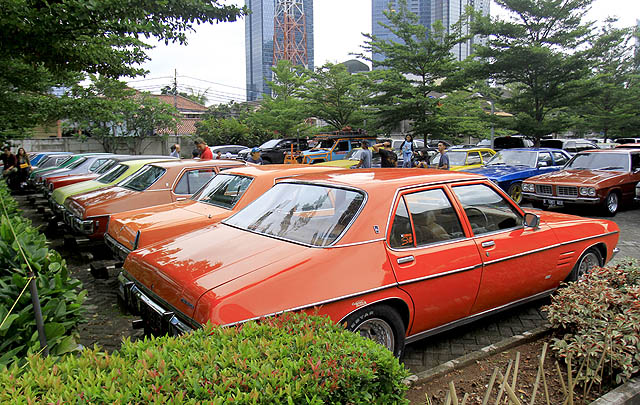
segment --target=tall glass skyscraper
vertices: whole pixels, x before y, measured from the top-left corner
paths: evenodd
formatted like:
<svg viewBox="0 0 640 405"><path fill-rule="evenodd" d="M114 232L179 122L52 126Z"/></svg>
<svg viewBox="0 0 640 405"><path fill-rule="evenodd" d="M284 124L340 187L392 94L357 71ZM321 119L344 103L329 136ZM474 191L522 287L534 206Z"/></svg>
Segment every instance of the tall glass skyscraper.
<svg viewBox="0 0 640 405"><path fill-rule="evenodd" d="M489 8L490 0L407 0L407 5L410 11L418 16L420 24L429 27L436 21L440 20L446 29L450 30L454 24L458 21L468 5L473 6L476 10L481 12L485 15L489 15ZM399 41L399 39L386 28L382 27L379 23L389 24L382 11L397 7L398 0L372 0L372 19L373 35L382 39ZM462 44L455 46L452 52L458 60L465 60L471 53L473 44L484 40L478 37L474 37L473 39ZM382 55L374 54L373 59L379 61L382 59ZM468 30L468 27L463 27L463 30Z"/></svg>
<svg viewBox="0 0 640 405"><path fill-rule="evenodd" d="M262 98L263 94L270 94L271 92L267 82L272 80L272 71L274 52L274 37L276 2L282 0L245 0L245 4L252 12L245 17L245 39L247 100L252 101ZM313 0L304 0L303 7L306 23L307 61L306 66L310 69L314 69L314 46L313 23Z"/></svg>

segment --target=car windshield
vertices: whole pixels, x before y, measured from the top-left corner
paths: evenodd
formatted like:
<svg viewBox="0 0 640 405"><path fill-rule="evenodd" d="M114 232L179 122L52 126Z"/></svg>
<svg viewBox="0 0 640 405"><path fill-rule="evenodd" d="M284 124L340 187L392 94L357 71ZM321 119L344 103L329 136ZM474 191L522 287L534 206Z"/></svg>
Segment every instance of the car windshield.
<svg viewBox="0 0 640 405"><path fill-rule="evenodd" d="M244 176L228 174L219 174L210 180L208 184L203 187L199 192L192 197L191 199L227 209L232 209L240 199L244 193L248 188L253 180L253 178Z"/></svg>
<svg viewBox="0 0 640 405"><path fill-rule="evenodd" d="M117 164L117 160L108 160L105 162L95 170L96 175L97 174L103 174L110 170L112 168Z"/></svg>
<svg viewBox="0 0 640 405"><path fill-rule="evenodd" d="M113 168L101 176L96 179L100 183L107 184L111 183L120 177L129 167L129 166L123 164L119 164L119 165Z"/></svg>
<svg viewBox="0 0 640 405"><path fill-rule="evenodd" d="M301 184L281 183L276 185L256 200L232 217L224 221L226 224L253 232L313 246L327 246L336 241L353 220L359 211L364 201L364 194L360 192L324 186Z"/></svg>
<svg viewBox="0 0 640 405"><path fill-rule="evenodd" d="M145 190L157 181L166 171L166 169L159 167L151 165L147 165L133 175L122 181L119 185L125 188L136 191L141 191Z"/></svg>
<svg viewBox="0 0 640 405"><path fill-rule="evenodd" d="M522 165L530 167L536 167L537 163L537 152L533 151L515 150L504 150L495 154L487 163L487 165L509 165L513 166Z"/></svg>
<svg viewBox="0 0 640 405"><path fill-rule="evenodd" d="M82 157L69 165L70 166L67 166L68 169L72 169L76 168L86 161L87 159L86 157Z"/></svg>
<svg viewBox="0 0 640 405"><path fill-rule="evenodd" d="M275 147L280 141L280 139L273 139L263 143L260 147L260 149L266 149Z"/></svg>
<svg viewBox="0 0 640 405"><path fill-rule="evenodd" d="M623 171L629 171L629 157L627 154L617 153L579 153L572 158L565 167L565 169L581 169Z"/></svg>
<svg viewBox="0 0 640 405"><path fill-rule="evenodd" d="M467 153L466 151L450 151L446 153L449 158L449 163L452 167L453 165L460 166L465 165ZM433 157L432 164L438 164L440 160L441 154L439 153Z"/></svg>
<svg viewBox="0 0 640 405"><path fill-rule="evenodd" d="M322 148L327 149L331 149L333 146L335 142L335 140L329 139L323 139L325 140L320 140L316 146L315 145L314 149Z"/></svg>

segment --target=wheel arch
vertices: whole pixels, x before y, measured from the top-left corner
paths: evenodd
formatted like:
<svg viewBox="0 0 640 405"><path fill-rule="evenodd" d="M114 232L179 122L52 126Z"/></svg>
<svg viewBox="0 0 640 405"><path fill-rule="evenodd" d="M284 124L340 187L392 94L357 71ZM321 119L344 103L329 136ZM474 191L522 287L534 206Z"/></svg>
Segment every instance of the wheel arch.
<svg viewBox="0 0 640 405"><path fill-rule="evenodd" d="M343 316L338 323L340 324L344 323L347 318L351 315L366 308L377 305L385 305L390 307L397 312L402 320L405 329L405 333L409 330L411 319L411 313L408 304L402 299L398 297L388 297L367 304L357 308L351 311Z"/></svg>
<svg viewBox="0 0 640 405"><path fill-rule="evenodd" d="M597 250L600 254L604 265L607 263L607 258L608 260L607 253L607 247L605 243L603 242L599 242L595 244L590 246L586 249L584 250L583 255L589 248L593 248Z"/></svg>

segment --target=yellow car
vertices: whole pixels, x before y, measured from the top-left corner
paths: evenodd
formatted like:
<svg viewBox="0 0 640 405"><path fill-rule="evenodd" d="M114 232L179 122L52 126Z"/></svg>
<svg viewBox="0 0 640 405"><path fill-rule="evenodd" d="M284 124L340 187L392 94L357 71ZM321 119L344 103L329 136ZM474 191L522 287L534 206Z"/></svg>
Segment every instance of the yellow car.
<svg viewBox="0 0 640 405"><path fill-rule="evenodd" d="M446 153L449 159L450 170L457 171L462 171L483 166L496 152L489 148L453 148L446 151ZM440 153L434 156L430 163L432 168L436 168L440 159Z"/></svg>

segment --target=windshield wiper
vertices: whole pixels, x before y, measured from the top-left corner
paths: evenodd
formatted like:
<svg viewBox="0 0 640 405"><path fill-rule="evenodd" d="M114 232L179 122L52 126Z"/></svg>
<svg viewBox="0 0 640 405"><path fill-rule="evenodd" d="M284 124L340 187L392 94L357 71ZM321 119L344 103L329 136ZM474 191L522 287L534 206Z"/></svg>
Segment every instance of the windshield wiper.
<svg viewBox="0 0 640 405"><path fill-rule="evenodd" d="M624 167L616 166L610 166L606 167L597 169L600 170L611 170L620 169L624 169Z"/></svg>

